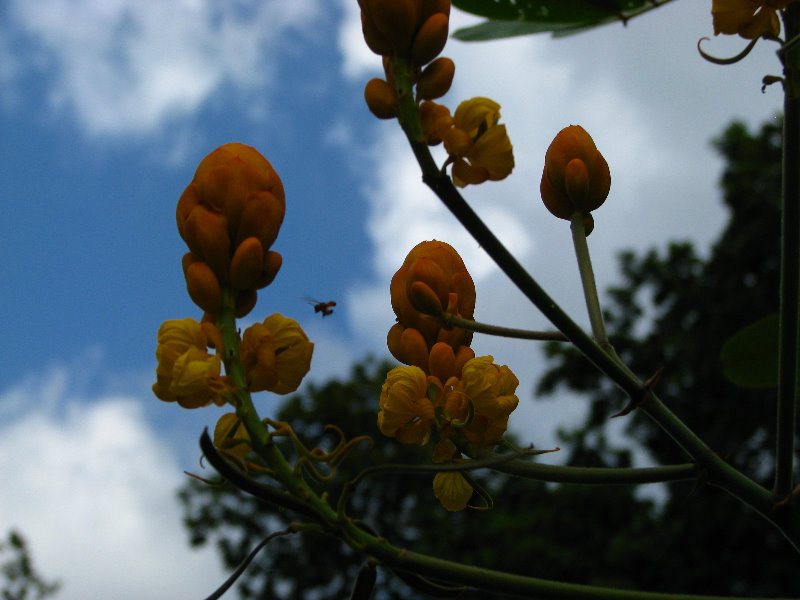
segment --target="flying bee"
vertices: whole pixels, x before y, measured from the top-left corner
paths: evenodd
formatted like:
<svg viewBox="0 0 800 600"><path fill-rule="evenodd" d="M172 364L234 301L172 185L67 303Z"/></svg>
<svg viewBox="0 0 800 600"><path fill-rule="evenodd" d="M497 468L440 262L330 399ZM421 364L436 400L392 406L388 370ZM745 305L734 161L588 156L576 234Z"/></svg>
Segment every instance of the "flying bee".
<svg viewBox="0 0 800 600"><path fill-rule="evenodd" d="M322 313L323 318L333 313L333 309L336 305L335 301L322 302L311 298L306 298L307 302L314 306L314 313Z"/></svg>

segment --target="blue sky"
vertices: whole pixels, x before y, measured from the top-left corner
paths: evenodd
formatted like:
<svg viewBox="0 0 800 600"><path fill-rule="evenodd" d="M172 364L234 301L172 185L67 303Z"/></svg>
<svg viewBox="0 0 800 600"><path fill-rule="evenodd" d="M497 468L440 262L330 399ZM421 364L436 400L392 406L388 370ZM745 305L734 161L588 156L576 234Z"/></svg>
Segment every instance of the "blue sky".
<svg viewBox="0 0 800 600"><path fill-rule="evenodd" d="M388 301L388 281L410 248L422 239L443 239L459 249L478 286L477 319L518 327L546 327L545 321L504 279L424 187L396 124L374 120L363 105L363 84L379 74L380 60L362 44L355 0L241 0L221 5L207 0L82 0L9 0L0 5L0 196L3 202L0 306L7 348L0 372L0 533L16 525L27 534L41 571L64 580L63 598L163 598L205 594L221 575L212 552L189 553L174 494L185 468L195 468L197 435L219 415L215 410L186 412L151 396L156 330L165 319L200 315L186 295L179 265L184 248L175 228L174 206L201 158L221 143L237 141L254 145L273 163L287 190L287 215L275 246L285 260L276 282L261 294L253 319L278 311L299 320L316 345L311 379L346 376L351 362L371 353L384 353L385 334L394 319ZM697 56L697 39L711 35L710 2L679 0L630 23L559 41L542 36L475 45L451 41L443 53L456 61L456 80L445 101L452 109L463 99L483 94L499 101L515 150L517 169L507 181L467 189L466 197L551 294L582 322L586 322L567 224L548 215L537 195L544 153L552 137L567 124L582 124L592 135L611 166L612 191L589 241L601 288L615 280L615 252L689 238L705 249L725 222L715 184L722 165L708 144L733 117L757 125L781 108L778 90L759 91L763 74L780 72L773 45L761 43L745 62L728 68L710 65ZM519 377L521 405L512 421L540 447L552 445L556 426L581 414L580 400L564 397L533 404L530 391L542 366L537 347L476 337L474 349L512 367ZM339 302L334 315L322 320L303 299L308 295ZM736 54L742 41L713 38L705 49L720 55ZM476 21L454 10L455 27Z"/></svg>

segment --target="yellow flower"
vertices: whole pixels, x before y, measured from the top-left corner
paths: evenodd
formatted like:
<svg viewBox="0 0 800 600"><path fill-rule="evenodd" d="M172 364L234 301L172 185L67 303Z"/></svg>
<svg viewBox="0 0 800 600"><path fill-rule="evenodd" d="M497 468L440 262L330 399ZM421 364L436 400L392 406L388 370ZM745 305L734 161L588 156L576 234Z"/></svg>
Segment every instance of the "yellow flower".
<svg viewBox="0 0 800 600"><path fill-rule="evenodd" d="M453 116L453 127L442 136L447 152L454 158L452 174L454 183L461 187L471 184L481 183L487 180L502 180L510 174L514 166L513 149L505 125L499 125L500 105L487 98L478 97L461 102Z"/></svg>
<svg viewBox="0 0 800 600"><path fill-rule="evenodd" d="M448 511L459 511L465 509L472 495L473 488L460 472L442 472L435 475L433 482L434 495Z"/></svg>
<svg viewBox="0 0 800 600"><path fill-rule="evenodd" d="M221 362L218 356L210 355L206 350L209 340L200 323L190 318L180 320L170 320L163 323L159 329L156 353L158 364L156 371L157 381L152 388L156 396L163 401L174 402L185 408L195 408L208 405L213 402L219 405L225 404L221 395L224 385L220 376Z"/></svg>
<svg viewBox="0 0 800 600"><path fill-rule="evenodd" d="M480 446L490 446L498 443L507 428L508 418L518 405L518 399L515 393L519 381L508 367L493 364L493 356L483 356L471 359L463 366L461 380L464 392L473 404L474 416L471 424L463 430L470 441Z"/></svg>
<svg viewBox="0 0 800 600"><path fill-rule="evenodd" d="M712 16L715 35L722 34L737 34L746 39L754 39L762 36L777 37L780 32L780 21L776 11L786 8L785 7L794 0L712 0Z"/></svg>
<svg viewBox="0 0 800 600"><path fill-rule="evenodd" d="M296 390L309 369L314 346L297 322L278 313L268 316L262 323L257 323L246 329L243 335L240 349L242 363L248 383L248 387L251 392L267 390L277 394L287 394Z"/></svg>
<svg viewBox="0 0 800 600"><path fill-rule="evenodd" d="M435 417L433 404L427 396L428 383L425 371L415 366L397 367L389 372L381 391L379 405L380 409L377 420L380 431L385 435L396 438L402 443L413 443L426 444L430 437L431 422Z"/></svg>
<svg viewBox="0 0 800 600"><path fill-rule="evenodd" d="M241 461L251 452L250 438L246 429L235 413L226 413L219 418L214 430L213 443L222 453L235 458Z"/></svg>

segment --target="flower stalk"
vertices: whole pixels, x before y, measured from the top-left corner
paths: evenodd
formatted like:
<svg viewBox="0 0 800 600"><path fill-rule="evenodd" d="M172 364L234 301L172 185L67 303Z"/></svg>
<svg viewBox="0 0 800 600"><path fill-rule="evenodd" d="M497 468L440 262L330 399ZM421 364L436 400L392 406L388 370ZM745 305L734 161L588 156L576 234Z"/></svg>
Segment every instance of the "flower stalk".
<svg viewBox="0 0 800 600"><path fill-rule="evenodd" d="M780 502L788 498L792 490L796 406L798 401L797 379L798 365L798 334L800 302L800 168L800 61L800 5L795 3L788 6L784 14L784 23L787 42L778 53L784 67L784 120L783 143L781 218L781 245L779 335L779 378L777 404L776 443L776 467L773 491L775 502Z"/></svg>
<svg viewBox="0 0 800 600"><path fill-rule="evenodd" d="M598 295L592 266L587 241L587 237L584 222L584 214L580 211L575 211L572 215L570 224L577 261L592 332L597 343L608 352L613 352L607 337Z"/></svg>

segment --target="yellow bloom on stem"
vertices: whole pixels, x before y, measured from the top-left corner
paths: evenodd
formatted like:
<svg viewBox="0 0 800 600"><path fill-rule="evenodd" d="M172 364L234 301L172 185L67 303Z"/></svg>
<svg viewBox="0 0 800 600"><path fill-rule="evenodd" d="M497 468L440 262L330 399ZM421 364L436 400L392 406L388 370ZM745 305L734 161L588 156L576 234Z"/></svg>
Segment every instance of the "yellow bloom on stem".
<svg viewBox="0 0 800 600"><path fill-rule="evenodd" d="M380 430L384 435L397 438L401 443L413 443L426 444L430 437L431 423L435 417L434 407L428 396L428 378L423 370L415 366L397 367L389 372L381 391L377 423Z"/></svg>
<svg viewBox="0 0 800 600"><path fill-rule="evenodd" d="M777 37L780 32L780 22L777 11L783 9L794 0L712 0L712 16L715 36L721 33L730 35L737 34L746 39L754 39L762 36Z"/></svg>
<svg viewBox="0 0 800 600"><path fill-rule="evenodd" d="M506 430L509 417L518 405L518 399L515 393L519 381L508 367L493 364L493 356L483 356L471 359L463 366L461 380L464 392L473 404L474 416L471 424L463 430L468 439L479 446L490 446L499 442Z"/></svg>
<svg viewBox="0 0 800 600"><path fill-rule="evenodd" d="M452 175L454 183L459 187L481 183L487 180L502 180L510 174L514 166L513 150L505 125L499 125L500 105L485 97L477 97L460 103L453 117L453 128L443 134L442 138L446 149L453 159Z"/></svg>
<svg viewBox="0 0 800 600"><path fill-rule="evenodd" d="M213 437L213 443L222 453L241 461L249 454L251 450L250 437L244 425L235 413L226 413L219 418L215 427Z"/></svg>
<svg viewBox="0 0 800 600"><path fill-rule="evenodd" d="M225 386L220 376L221 362L218 356L210 355L206 350L209 340L200 323L190 318L180 320L170 320L163 323L159 329L156 353L158 364L156 371L157 381L152 387L154 394L163 401L174 402L185 408L196 408L213 403L220 405L225 404L221 394Z"/></svg>
<svg viewBox="0 0 800 600"><path fill-rule="evenodd" d="M460 472L442 472L435 475L433 482L434 495L448 511L459 511L465 509L473 493L473 488Z"/></svg>
<svg viewBox="0 0 800 600"><path fill-rule="evenodd" d="M248 384L248 389L252 392L267 390L277 394L287 394L295 391L310 368L314 344L309 341L307 336L297 322L276 312L261 323L256 323L245 330L243 334L240 349L242 364Z"/></svg>

